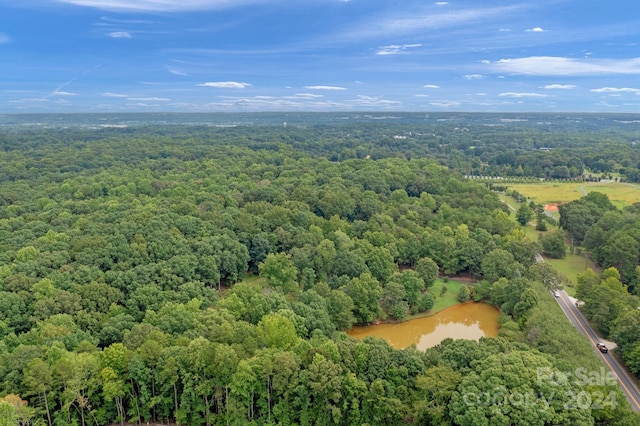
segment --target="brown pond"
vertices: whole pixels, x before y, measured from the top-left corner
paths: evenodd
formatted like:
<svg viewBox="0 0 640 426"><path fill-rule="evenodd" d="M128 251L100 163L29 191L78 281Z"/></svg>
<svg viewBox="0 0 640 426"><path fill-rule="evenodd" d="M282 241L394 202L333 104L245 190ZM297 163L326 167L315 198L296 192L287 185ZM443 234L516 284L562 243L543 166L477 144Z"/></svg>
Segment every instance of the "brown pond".
<svg viewBox="0 0 640 426"><path fill-rule="evenodd" d="M435 346L446 338L478 340L482 336L492 337L497 336L499 327L498 323L499 311L494 307L485 303L475 303L471 302L452 306L431 316L411 320L395 324L381 324L366 326L357 326L348 331L348 335L361 339L368 336L373 336L387 340L393 347L399 349L407 347L413 344L420 350Z"/></svg>

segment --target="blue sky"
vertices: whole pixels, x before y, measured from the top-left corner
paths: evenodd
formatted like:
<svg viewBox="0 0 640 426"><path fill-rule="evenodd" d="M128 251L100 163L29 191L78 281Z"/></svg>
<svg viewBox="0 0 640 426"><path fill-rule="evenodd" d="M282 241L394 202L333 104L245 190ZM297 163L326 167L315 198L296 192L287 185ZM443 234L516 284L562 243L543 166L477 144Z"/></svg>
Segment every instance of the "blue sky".
<svg viewBox="0 0 640 426"><path fill-rule="evenodd" d="M49 112L117 112L166 111L188 112L247 111L442 111L640 112L640 8L635 0L541 0L526 2L499 0L447 1L383 0L0 0L0 113Z"/></svg>

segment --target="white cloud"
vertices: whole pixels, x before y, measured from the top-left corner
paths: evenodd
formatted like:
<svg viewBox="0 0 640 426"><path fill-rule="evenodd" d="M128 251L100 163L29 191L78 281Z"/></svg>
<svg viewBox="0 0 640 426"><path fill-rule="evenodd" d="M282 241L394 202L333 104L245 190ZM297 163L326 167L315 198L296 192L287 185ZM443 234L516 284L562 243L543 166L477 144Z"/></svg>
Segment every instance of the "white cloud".
<svg viewBox="0 0 640 426"><path fill-rule="evenodd" d="M440 101L436 102L431 102L430 105L438 107L448 108L460 106L460 102L454 101Z"/></svg>
<svg viewBox="0 0 640 426"><path fill-rule="evenodd" d="M402 45L393 45L383 46L379 47L380 50L375 54L379 55L391 55L398 54L407 49L421 47L423 44L406 44Z"/></svg>
<svg viewBox="0 0 640 426"><path fill-rule="evenodd" d="M589 90L592 92L601 93L618 93L622 92L633 93L640 93L640 89L624 87L625 88L607 87L601 87L603 88L593 89Z"/></svg>
<svg viewBox="0 0 640 426"><path fill-rule="evenodd" d="M450 3L443 1L434 2L436 3L434 4L440 6L444 5L448 5Z"/></svg>
<svg viewBox="0 0 640 426"><path fill-rule="evenodd" d="M228 81L223 82L208 82L200 84L198 86L218 88L224 88L243 89L252 85L248 83L240 82Z"/></svg>
<svg viewBox="0 0 640 426"><path fill-rule="evenodd" d="M548 95L538 93L524 92L504 92L499 94L500 97L508 97L521 98L525 97L534 98L544 98L548 96Z"/></svg>
<svg viewBox="0 0 640 426"><path fill-rule="evenodd" d="M577 86L569 84L549 84L551 85L546 85L542 87L545 89L556 89L567 90L576 88Z"/></svg>
<svg viewBox="0 0 640 426"><path fill-rule="evenodd" d="M321 98L325 96L323 95L321 95L309 93L299 93L295 94L295 97L300 98L306 98L310 99L317 98Z"/></svg>
<svg viewBox="0 0 640 426"><path fill-rule="evenodd" d="M437 85L428 84L423 86L424 88L433 89L438 89L441 87Z"/></svg>
<svg viewBox="0 0 640 426"><path fill-rule="evenodd" d="M129 95L116 93L110 92L105 92L101 94L101 95L105 97L122 98L127 98L128 96Z"/></svg>
<svg viewBox="0 0 640 426"><path fill-rule="evenodd" d="M168 98L154 97L131 97L126 100L133 101L141 101L145 102L154 101L170 101L170 99Z"/></svg>
<svg viewBox="0 0 640 426"><path fill-rule="evenodd" d="M347 90L347 88L338 86L314 85L316 86L305 86L306 89L313 90L321 90L338 91Z"/></svg>
<svg viewBox="0 0 640 426"><path fill-rule="evenodd" d="M3 33L0 32L0 44L7 44L11 42L11 38L7 35Z"/></svg>
<svg viewBox="0 0 640 426"><path fill-rule="evenodd" d="M480 74L468 74L463 77L467 80L477 80L485 78L485 76Z"/></svg>
<svg viewBox="0 0 640 426"><path fill-rule="evenodd" d="M545 32L548 30L545 30L539 27L533 27L535 28L526 29L525 32Z"/></svg>
<svg viewBox="0 0 640 426"><path fill-rule="evenodd" d="M63 91L55 91L50 94L50 96L77 96L77 94L75 93Z"/></svg>
<svg viewBox="0 0 640 426"><path fill-rule="evenodd" d="M174 75L183 76L187 76L188 74L179 70L174 69L170 68L167 68L167 71L172 74Z"/></svg>
<svg viewBox="0 0 640 426"><path fill-rule="evenodd" d="M622 59L574 59L563 57L537 56L508 59L502 59L489 65L497 72L517 74L538 75L589 75L612 74L640 74L640 58Z"/></svg>
<svg viewBox="0 0 640 426"><path fill-rule="evenodd" d="M124 38L128 39L133 37L131 35L129 32L123 31L117 31L115 32L111 32L107 34L109 37L114 38Z"/></svg>
<svg viewBox="0 0 640 426"><path fill-rule="evenodd" d="M178 1L162 0L57 0L60 2L81 6L113 11L161 12L182 11L212 10L228 8L265 2L267 0L182 0Z"/></svg>
<svg viewBox="0 0 640 426"><path fill-rule="evenodd" d="M389 106L400 105L402 102L392 100L388 100L376 97L367 96L363 95L358 95L358 98L349 102L353 103L353 105L358 106L369 106L367 107L376 106Z"/></svg>

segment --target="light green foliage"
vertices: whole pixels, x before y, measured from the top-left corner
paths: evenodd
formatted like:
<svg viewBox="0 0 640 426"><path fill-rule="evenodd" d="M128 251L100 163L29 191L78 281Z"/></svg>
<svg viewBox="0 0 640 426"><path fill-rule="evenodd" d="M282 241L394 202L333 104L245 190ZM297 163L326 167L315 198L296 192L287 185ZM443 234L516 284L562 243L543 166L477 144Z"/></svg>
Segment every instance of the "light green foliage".
<svg viewBox="0 0 640 426"><path fill-rule="evenodd" d="M267 347L271 347L283 349L288 349L295 345L297 341L297 337L295 327L292 321L281 314L273 313L264 316L258 324L258 335Z"/></svg>
<svg viewBox="0 0 640 426"><path fill-rule="evenodd" d="M20 249L16 254L16 262L22 263L37 259L41 255L38 249L32 246L28 246Z"/></svg>
<svg viewBox="0 0 640 426"><path fill-rule="evenodd" d="M266 278L270 286L277 288L281 288L283 292L288 293L294 292L298 290L298 284L296 281L298 273L297 269L291 260L291 257L285 253L270 253L259 266L260 275Z"/></svg>

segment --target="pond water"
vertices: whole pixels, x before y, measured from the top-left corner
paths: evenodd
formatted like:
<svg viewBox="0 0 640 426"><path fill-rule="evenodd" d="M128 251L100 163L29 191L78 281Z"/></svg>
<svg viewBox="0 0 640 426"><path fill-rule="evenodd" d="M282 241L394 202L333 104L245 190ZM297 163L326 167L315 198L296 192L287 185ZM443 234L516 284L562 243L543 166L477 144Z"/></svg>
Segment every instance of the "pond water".
<svg viewBox="0 0 640 426"><path fill-rule="evenodd" d="M394 348L401 349L414 344L420 350L435 346L446 338L478 340L482 336L492 337L497 336L499 326L498 322L499 312L495 307L485 303L475 303L471 302L452 306L431 316L411 320L395 324L381 324L366 326L357 326L346 332L351 336L361 339L368 336L373 336L387 340Z"/></svg>

